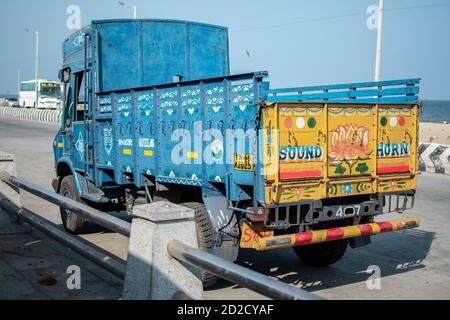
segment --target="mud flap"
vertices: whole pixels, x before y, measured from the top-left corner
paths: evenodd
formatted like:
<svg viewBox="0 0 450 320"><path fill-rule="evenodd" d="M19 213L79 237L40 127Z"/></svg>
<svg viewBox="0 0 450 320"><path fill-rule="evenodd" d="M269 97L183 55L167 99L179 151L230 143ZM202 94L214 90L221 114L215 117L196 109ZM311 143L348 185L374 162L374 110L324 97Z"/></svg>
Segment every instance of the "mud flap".
<svg viewBox="0 0 450 320"><path fill-rule="evenodd" d="M364 236L366 237L361 237L349 239L349 244L352 249L360 248L363 247L367 246L371 244L371 237L369 236Z"/></svg>
<svg viewBox="0 0 450 320"><path fill-rule="evenodd" d="M235 231L235 226L237 222L235 217L233 217L233 211L227 209L227 201L225 196L213 196L211 197L204 197L203 199L213 226L215 246L212 253L228 261L235 262L237 259L239 252L239 234Z"/></svg>

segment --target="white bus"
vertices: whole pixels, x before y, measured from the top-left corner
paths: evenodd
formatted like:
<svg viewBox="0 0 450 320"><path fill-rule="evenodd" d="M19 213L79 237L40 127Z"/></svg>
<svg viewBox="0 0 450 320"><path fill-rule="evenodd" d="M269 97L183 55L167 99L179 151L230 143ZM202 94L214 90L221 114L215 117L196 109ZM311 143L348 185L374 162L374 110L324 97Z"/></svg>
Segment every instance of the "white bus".
<svg viewBox="0 0 450 320"><path fill-rule="evenodd" d="M61 109L61 86L59 82L38 79L37 81L33 80L21 82L19 96L19 103L20 107L27 108L50 109ZM36 82L38 86L37 93L36 90ZM38 99L38 103L36 103L36 94Z"/></svg>

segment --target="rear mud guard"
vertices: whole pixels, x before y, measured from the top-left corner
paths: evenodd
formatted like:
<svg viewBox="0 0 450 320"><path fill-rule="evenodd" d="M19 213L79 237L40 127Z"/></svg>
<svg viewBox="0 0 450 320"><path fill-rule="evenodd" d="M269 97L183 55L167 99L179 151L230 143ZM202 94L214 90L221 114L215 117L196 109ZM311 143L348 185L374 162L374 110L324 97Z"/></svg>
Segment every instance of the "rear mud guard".
<svg viewBox="0 0 450 320"><path fill-rule="evenodd" d="M217 256L221 257L228 261L236 262L239 252L239 235L235 233L234 227L237 222L233 216L233 211L229 210L227 204L226 196L212 196L210 197L203 197L204 203L205 204L213 226L214 234L214 239L215 245L212 253Z"/></svg>

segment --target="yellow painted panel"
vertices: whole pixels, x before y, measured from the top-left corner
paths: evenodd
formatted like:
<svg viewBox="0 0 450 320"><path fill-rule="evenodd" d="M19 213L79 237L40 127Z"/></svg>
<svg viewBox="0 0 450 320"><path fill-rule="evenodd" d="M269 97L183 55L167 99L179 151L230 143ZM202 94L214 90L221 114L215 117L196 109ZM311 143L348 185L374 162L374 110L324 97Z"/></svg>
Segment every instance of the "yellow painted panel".
<svg viewBox="0 0 450 320"><path fill-rule="evenodd" d="M187 158L192 159L197 159L198 157L198 153L196 152L188 152L187 154Z"/></svg>
<svg viewBox="0 0 450 320"><path fill-rule="evenodd" d="M364 159L362 160L349 160L336 163L332 162L328 162L328 173L329 177L333 178L342 177L350 177L370 175L376 175L376 166L374 162L369 159Z"/></svg>
<svg viewBox="0 0 450 320"><path fill-rule="evenodd" d="M154 153L153 154L153 150L144 150L144 156L149 157L153 157Z"/></svg>
<svg viewBox="0 0 450 320"><path fill-rule="evenodd" d="M328 185L327 196L331 198L338 197L350 196L376 193L376 184L373 180L369 179L370 180L366 180L352 181L353 180L345 181L333 182Z"/></svg>
<svg viewBox="0 0 450 320"><path fill-rule="evenodd" d="M270 200L272 204L273 203L285 204L299 202L301 201L321 199L326 197L326 185L323 183L316 184L300 184L290 185L284 184L280 185L279 190L275 187L266 187L266 199Z"/></svg>
<svg viewBox="0 0 450 320"><path fill-rule="evenodd" d="M279 109L280 127L279 125L280 130L285 132L290 130L295 131L305 131L318 130L326 126L326 114L325 109L323 104L305 104L300 106L297 104L282 104Z"/></svg>
<svg viewBox="0 0 450 320"><path fill-rule="evenodd" d="M265 191L267 204L284 204L319 199L415 189L416 185L415 175L418 167L418 148L417 137L419 106L415 105L337 104L309 103L294 103L267 104L263 109L264 149L264 163L266 183ZM393 172L397 167L401 169L411 169L401 172Z"/></svg>
<svg viewBox="0 0 450 320"><path fill-rule="evenodd" d="M418 121L419 107L416 105L411 106L397 105L391 105L389 106L383 106L379 107L378 120L377 171L380 176L388 175L390 176L403 173L410 173L413 177L418 169ZM416 188L413 185L412 189Z"/></svg>
<svg viewBox="0 0 450 320"><path fill-rule="evenodd" d="M416 184L417 182L415 177L411 178L407 177L402 178L394 176L392 177L380 178L379 183L378 189L380 193L396 192L401 191L413 190L416 188Z"/></svg>

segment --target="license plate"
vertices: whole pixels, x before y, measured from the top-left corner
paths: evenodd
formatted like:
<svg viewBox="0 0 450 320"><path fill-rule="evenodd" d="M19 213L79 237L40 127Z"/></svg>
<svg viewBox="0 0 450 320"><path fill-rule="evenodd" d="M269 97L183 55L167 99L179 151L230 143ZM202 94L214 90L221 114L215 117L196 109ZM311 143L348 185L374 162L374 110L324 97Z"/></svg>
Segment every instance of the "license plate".
<svg viewBox="0 0 450 320"><path fill-rule="evenodd" d="M252 158L253 158L251 154L235 154L234 159L234 169L240 171L253 171L253 167L254 169Z"/></svg>

